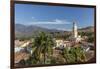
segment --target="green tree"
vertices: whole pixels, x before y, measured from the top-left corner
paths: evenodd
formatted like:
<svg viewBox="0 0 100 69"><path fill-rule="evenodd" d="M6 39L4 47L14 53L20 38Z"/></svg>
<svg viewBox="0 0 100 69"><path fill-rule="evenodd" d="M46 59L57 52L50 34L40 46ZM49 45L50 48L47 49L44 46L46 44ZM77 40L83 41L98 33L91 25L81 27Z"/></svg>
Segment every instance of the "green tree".
<svg viewBox="0 0 100 69"><path fill-rule="evenodd" d="M45 64L47 59L50 58L51 54L52 56L53 51L52 47L54 46L54 42L53 39L50 34L48 34L44 32L40 32L39 36L34 38L34 47L32 48L36 47L35 51L33 53L33 57L34 55L33 60L34 58L37 62L38 63L42 63L42 61L44 65Z"/></svg>
<svg viewBox="0 0 100 69"><path fill-rule="evenodd" d="M69 49L68 48L64 48L63 53L64 58L65 58L67 63L72 63L83 62L87 59L86 58L85 54L82 48L80 47L73 47Z"/></svg>
<svg viewBox="0 0 100 69"><path fill-rule="evenodd" d="M94 41L94 36L89 36L87 40L88 42L93 43Z"/></svg>

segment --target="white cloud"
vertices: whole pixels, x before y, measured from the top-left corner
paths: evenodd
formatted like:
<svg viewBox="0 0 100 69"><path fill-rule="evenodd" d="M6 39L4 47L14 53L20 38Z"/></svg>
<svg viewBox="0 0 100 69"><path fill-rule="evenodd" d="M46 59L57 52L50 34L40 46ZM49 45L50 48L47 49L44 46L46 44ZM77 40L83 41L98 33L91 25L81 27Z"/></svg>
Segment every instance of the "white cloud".
<svg viewBox="0 0 100 69"><path fill-rule="evenodd" d="M61 30L65 31L68 30L66 31L71 31L71 29L65 28L56 28L57 30Z"/></svg>
<svg viewBox="0 0 100 69"><path fill-rule="evenodd" d="M64 20L56 19L52 21L35 21L28 23L31 24L71 24L71 22Z"/></svg>
<svg viewBox="0 0 100 69"><path fill-rule="evenodd" d="M35 19L35 17L32 17L32 19Z"/></svg>

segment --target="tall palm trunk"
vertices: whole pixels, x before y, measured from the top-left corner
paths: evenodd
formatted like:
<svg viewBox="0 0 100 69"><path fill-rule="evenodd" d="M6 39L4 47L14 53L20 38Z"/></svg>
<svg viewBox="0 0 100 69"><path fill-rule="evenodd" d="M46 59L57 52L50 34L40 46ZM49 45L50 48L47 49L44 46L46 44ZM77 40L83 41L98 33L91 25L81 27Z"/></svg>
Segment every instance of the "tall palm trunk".
<svg viewBox="0 0 100 69"><path fill-rule="evenodd" d="M44 63L45 65L46 56L45 52L44 55Z"/></svg>

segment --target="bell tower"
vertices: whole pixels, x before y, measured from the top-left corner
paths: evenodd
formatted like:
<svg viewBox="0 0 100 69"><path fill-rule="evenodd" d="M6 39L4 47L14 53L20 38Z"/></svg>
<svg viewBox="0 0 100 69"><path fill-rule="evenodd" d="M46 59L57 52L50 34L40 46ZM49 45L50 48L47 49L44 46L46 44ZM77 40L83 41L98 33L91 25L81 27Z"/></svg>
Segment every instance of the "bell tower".
<svg viewBox="0 0 100 69"><path fill-rule="evenodd" d="M73 37L76 38L78 37L77 26L76 22L73 22Z"/></svg>

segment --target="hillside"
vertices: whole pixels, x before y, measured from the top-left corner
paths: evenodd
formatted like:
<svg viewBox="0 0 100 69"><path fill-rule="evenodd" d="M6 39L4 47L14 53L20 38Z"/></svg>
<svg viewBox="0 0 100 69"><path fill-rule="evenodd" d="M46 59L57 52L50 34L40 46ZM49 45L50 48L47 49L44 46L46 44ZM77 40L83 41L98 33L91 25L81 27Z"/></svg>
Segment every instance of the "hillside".
<svg viewBox="0 0 100 69"><path fill-rule="evenodd" d="M28 26L20 24L15 24L15 36L18 37L29 37L33 35L36 36L34 35L39 35L37 34L41 31L48 33L53 33L57 32L64 33L62 32L67 32L69 31L65 31L53 29L49 29L45 28L32 25Z"/></svg>
<svg viewBox="0 0 100 69"><path fill-rule="evenodd" d="M28 26L20 24L15 24L15 36L18 37L30 37L34 35L34 36L39 35L37 34L41 31L48 33L53 33L55 36L55 34L62 35L66 35L72 33L72 31L65 31L53 29L49 29L37 26L33 25L28 25ZM78 29L78 32L94 32L94 27L93 26L89 26L87 27Z"/></svg>
<svg viewBox="0 0 100 69"><path fill-rule="evenodd" d="M94 32L94 27L93 26L89 26L84 28L78 29L79 32Z"/></svg>

